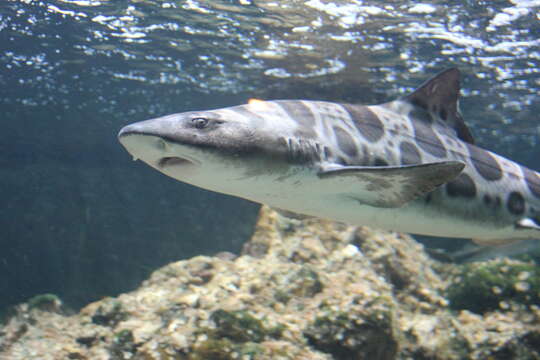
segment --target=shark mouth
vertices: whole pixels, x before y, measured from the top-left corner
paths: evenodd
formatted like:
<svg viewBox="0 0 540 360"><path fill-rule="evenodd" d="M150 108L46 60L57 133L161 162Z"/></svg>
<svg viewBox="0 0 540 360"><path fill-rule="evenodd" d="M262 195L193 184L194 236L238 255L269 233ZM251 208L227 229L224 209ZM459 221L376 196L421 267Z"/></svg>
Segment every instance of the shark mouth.
<svg viewBox="0 0 540 360"><path fill-rule="evenodd" d="M157 164L160 169L171 167L180 167L197 165L197 162L193 160L185 158L179 157L164 157L159 160Z"/></svg>

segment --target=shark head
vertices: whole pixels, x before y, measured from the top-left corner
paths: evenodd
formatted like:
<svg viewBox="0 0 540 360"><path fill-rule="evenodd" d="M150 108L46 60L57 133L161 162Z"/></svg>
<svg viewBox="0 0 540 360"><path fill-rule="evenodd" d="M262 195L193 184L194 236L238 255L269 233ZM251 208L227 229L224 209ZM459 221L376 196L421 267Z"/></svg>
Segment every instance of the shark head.
<svg viewBox="0 0 540 360"><path fill-rule="evenodd" d="M290 159L290 144L286 141L288 130L283 127L268 131L268 121L262 116L253 116L249 111L251 104L229 108L205 111L179 113L135 123L122 128L118 135L119 141L135 159L139 159L161 172L178 180L211 190L237 195L241 180L250 178L281 176L290 169L286 165Z"/></svg>

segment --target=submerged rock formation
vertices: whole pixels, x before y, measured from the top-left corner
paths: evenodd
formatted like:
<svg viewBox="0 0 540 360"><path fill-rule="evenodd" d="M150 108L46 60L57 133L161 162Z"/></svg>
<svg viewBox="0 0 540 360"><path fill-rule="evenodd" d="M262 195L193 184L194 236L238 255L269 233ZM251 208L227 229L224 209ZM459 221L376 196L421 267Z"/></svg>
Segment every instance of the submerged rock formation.
<svg viewBox="0 0 540 360"><path fill-rule="evenodd" d="M463 276L457 266L437 263L426 255L422 246L409 236L315 219L291 220L263 206L255 234L239 257L224 252L213 257L200 256L170 264L156 271L135 291L89 304L76 315L66 315L55 297L50 295L19 305L0 331L0 359L139 359L143 360L258 359L344 359L540 359L540 309L536 305L507 299L501 300L500 308L477 313L451 308L446 293ZM537 281L534 274L525 275L522 270L516 277L523 292L532 290L527 279ZM498 259L511 269L515 262ZM463 303L463 288L459 287L460 299Z"/></svg>

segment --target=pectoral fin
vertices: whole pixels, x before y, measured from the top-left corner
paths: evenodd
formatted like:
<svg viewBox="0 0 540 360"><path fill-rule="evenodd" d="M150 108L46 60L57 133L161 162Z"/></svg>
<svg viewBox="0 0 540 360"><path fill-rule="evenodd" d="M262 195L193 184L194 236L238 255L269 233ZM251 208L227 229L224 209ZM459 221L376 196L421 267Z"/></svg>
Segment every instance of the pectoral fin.
<svg viewBox="0 0 540 360"><path fill-rule="evenodd" d="M414 199L430 192L439 186L450 181L460 174L466 164L455 161L446 161L442 162L430 163L417 165L395 166L360 167L356 166L323 168L318 175L324 183L324 189L337 195L349 197L363 204L387 208L400 207Z"/></svg>

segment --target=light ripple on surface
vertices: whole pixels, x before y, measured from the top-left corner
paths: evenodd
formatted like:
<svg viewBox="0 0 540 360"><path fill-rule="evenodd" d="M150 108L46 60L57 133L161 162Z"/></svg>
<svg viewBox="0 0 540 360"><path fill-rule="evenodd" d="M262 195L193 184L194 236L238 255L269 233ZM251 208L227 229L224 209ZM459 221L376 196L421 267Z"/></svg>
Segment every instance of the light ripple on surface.
<svg viewBox="0 0 540 360"><path fill-rule="evenodd" d="M183 84L186 91L237 93L264 89L273 84L286 88L291 81L309 81L310 87L318 83L347 85L359 82L391 97L404 93L435 72L455 65L465 72L464 92L470 94L478 108L473 115L481 118L498 111L502 128L520 120L523 134L536 132L537 125L527 117L538 112L540 41L539 0L475 4L475 2L457 4L439 1L421 3L368 1L278 0L270 2L245 0L233 3L225 0L153 1L129 2L59 0L46 2L11 0L0 4L0 23L6 46L0 57L0 66L9 69L32 68L19 83L36 87L61 88L56 75L65 64L81 64L90 73L152 84ZM26 91L25 101L35 103L55 100L42 95L42 91ZM33 41L33 54L21 49L16 43ZM473 128L481 134L484 130L482 124L474 121ZM117 55L123 59L122 65L112 61ZM373 99L360 97L355 101L369 101ZM95 60L104 58L112 59L105 63ZM30 101L31 96L42 97Z"/></svg>

